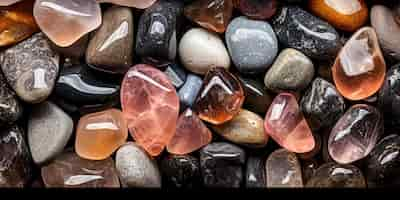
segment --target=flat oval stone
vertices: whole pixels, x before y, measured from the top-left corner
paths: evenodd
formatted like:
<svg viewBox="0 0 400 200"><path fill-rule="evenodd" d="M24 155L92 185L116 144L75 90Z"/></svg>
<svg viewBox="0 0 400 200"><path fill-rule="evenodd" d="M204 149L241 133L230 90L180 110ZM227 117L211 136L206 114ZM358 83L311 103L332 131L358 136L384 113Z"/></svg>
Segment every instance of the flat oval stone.
<svg viewBox="0 0 400 200"><path fill-rule="evenodd" d="M0 73L0 106L0 119L0 126L6 125L10 125L12 124L20 118L22 117L23 111L24 109L22 105L14 91L10 88L3 74L4 73Z"/></svg>
<svg viewBox="0 0 400 200"><path fill-rule="evenodd" d="M21 0L2 0L4 1L0 2L0 6L8 6L16 3L20 1L23 1Z"/></svg>
<svg viewBox="0 0 400 200"><path fill-rule="evenodd" d="M165 70L164 71L164 72L168 77L176 89L182 88L185 83L186 83L187 77L188 76L185 70L179 64L175 63L171 63L167 65Z"/></svg>
<svg viewBox="0 0 400 200"><path fill-rule="evenodd" d="M108 9L104 12L102 25L95 32L90 40L86 53L86 62L96 69L101 71L105 71L111 73L126 73L132 65L133 59L134 31L134 21L132 12L129 8L115 6Z"/></svg>
<svg viewBox="0 0 400 200"><path fill-rule="evenodd" d="M179 98L174 87L166 75L157 69L149 65L139 64L131 68L126 74L122 83L121 90L121 104L124 117L127 121L128 127L131 134L137 143L141 146L152 156L156 156L160 154L172 138L175 133L179 110Z"/></svg>
<svg viewBox="0 0 400 200"><path fill-rule="evenodd" d="M336 56L341 47L340 39L339 35L333 27L326 22L323 21L297 6L284 6L272 21L273 27L281 44L286 47L297 49L309 57L319 60L325 60L333 58Z"/></svg>
<svg viewBox="0 0 400 200"><path fill-rule="evenodd" d="M213 33L201 28L193 28L185 33L180 41L179 46L179 51L180 59L185 68L192 72L199 74L206 74L206 72L215 67L222 67L228 70L231 64L229 55L227 50L222 40L217 34Z"/></svg>
<svg viewBox="0 0 400 200"><path fill-rule="evenodd" d="M380 89L379 93L378 102L380 110L382 111L385 117L384 123L395 130L400 130L400 94L396 91L400 91L400 64L396 65L391 67L387 73L386 76L383 87Z"/></svg>
<svg viewBox="0 0 400 200"><path fill-rule="evenodd" d="M271 105L266 115L265 119L264 126L266 133L270 136L281 146L292 152L299 153L303 153L308 152L314 149L315 145L315 141L311 131L297 103L295 96L289 93L281 93L276 96Z"/></svg>
<svg viewBox="0 0 400 200"><path fill-rule="evenodd" d="M234 143L243 145L254 148L260 148L265 147L268 141L268 135L264 131L263 122L265 121L261 117L256 114L242 108L241 110L234 118L227 122L220 125L212 125L212 130L213 130L224 138Z"/></svg>
<svg viewBox="0 0 400 200"><path fill-rule="evenodd" d="M137 8L141 9L145 9L149 7L155 3L157 1L155 0L98 0L96 1L102 3L104 2L111 3L124 6Z"/></svg>
<svg viewBox="0 0 400 200"><path fill-rule="evenodd" d="M116 154L116 167L120 176L122 187L148 188L161 188L161 175L158 168L156 161L151 158L143 149L136 144L132 142L128 142L119 149Z"/></svg>
<svg viewBox="0 0 400 200"><path fill-rule="evenodd" d="M186 81L183 86L179 89L178 93L180 101L180 106L181 110L183 110L187 108L192 108L193 105L200 91L203 84L203 79L200 77L194 74L189 74L187 77Z"/></svg>
<svg viewBox="0 0 400 200"><path fill-rule="evenodd" d="M42 31L47 35L50 40L59 46L64 47L71 45L88 33L98 28L102 24L102 19L100 5L94 0L73 0L69 1L61 0L36 0L33 13L36 21Z"/></svg>
<svg viewBox="0 0 400 200"><path fill-rule="evenodd" d="M229 52L234 64L239 71L244 74L251 74L264 73L266 70L272 63L278 52L278 41L272 28L268 22L250 19L243 17L238 17L231 21L225 34L225 37Z"/></svg>
<svg viewBox="0 0 400 200"><path fill-rule="evenodd" d="M250 18L259 20L263 20L268 19L273 16L276 12L277 8L277 0L234 0L233 2L235 7L243 14Z"/></svg>
<svg viewBox="0 0 400 200"><path fill-rule="evenodd" d="M338 90L345 98L352 100L361 100L371 96L379 90L384 81L386 69L386 64L380 49L376 33L371 27L365 27L358 30L346 43L338 55L332 68L333 79Z"/></svg>
<svg viewBox="0 0 400 200"><path fill-rule="evenodd" d="M91 160L103 160L111 156L119 147L125 143L128 137L128 130L126 122L122 115L122 111L115 109L109 109L104 111L93 113L80 117L76 132L75 146L75 150L78 155L83 158Z"/></svg>
<svg viewBox="0 0 400 200"><path fill-rule="evenodd" d="M278 149L270 154L266 162L266 166L267 188L282 188L299 187L303 187L302 173L300 164L295 154L284 149Z"/></svg>
<svg viewBox="0 0 400 200"><path fill-rule="evenodd" d="M72 152L66 152L56 157L56 159L47 165L41 168L41 175L46 188L119 188L120 186L118 175L114 162L112 158L104 159L106 160L96 161L88 160L81 158L76 154Z"/></svg>
<svg viewBox="0 0 400 200"><path fill-rule="evenodd" d="M7 127L3 128L0 134L0 188L23 188L28 182L31 179L33 171L33 166L31 166L31 158L28 147L24 139L24 135L21 128L15 126Z"/></svg>
<svg viewBox="0 0 400 200"><path fill-rule="evenodd" d="M260 114L265 115L273 99L272 95L266 89L263 83L260 81L255 80L250 78L246 78L241 76L237 76L239 79L246 95L243 107L249 110L250 111Z"/></svg>
<svg viewBox="0 0 400 200"><path fill-rule="evenodd" d="M380 111L373 107L365 104L356 104L350 108L338 121L332 129L328 142L328 148L330 156L337 162L341 164L348 164L366 157L371 151L376 144L378 139L383 132L383 119Z"/></svg>
<svg viewBox="0 0 400 200"><path fill-rule="evenodd" d="M264 80L265 86L269 89L276 92L285 91L299 91L305 89L312 80L315 72L314 66L312 62L309 58L299 51L294 49L289 48L282 51L266 74Z"/></svg>
<svg viewBox="0 0 400 200"><path fill-rule="evenodd" d="M206 146L200 150L200 163L204 186L208 188L239 188L244 180L244 173L243 171L245 163L245 151L235 145L223 142L215 142Z"/></svg>
<svg viewBox="0 0 400 200"><path fill-rule="evenodd" d="M245 186L247 188L266 188L267 184L266 176L265 171L265 165L264 158L252 156L247 159L246 169Z"/></svg>
<svg viewBox="0 0 400 200"><path fill-rule="evenodd" d="M334 85L327 81L323 79L318 77L312 83L312 84L304 94L302 98L300 103L301 109L308 123L314 131L324 127L330 127L344 114L346 106L344 99L337 90Z"/></svg>
<svg viewBox="0 0 400 200"><path fill-rule="evenodd" d="M29 116L28 123L28 142L31 154L34 162L39 165L49 161L61 153L67 144L73 132L74 125L72 119L62 110L57 106L50 102L46 101L33 107Z"/></svg>
<svg viewBox="0 0 400 200"><path fill-rule="evenodd" d="M30 103L38 103L44 101L50 94L55 84L59 69L59 55L50 48L49 42L43 33L38 33L30 38L2 52L0 56L0 64L4 74L9 84L23 101Z"/></svg>
<svg viewBox="0 0 400 200"><path fill-rule="evenodd" d="M163 174L163 183L165 182L169 187L178 188L195 188L201 186L201 181L200 164L199 159L193 156L189 155L169 155L161 161L161 171Z"/></svg>
<svg viewBox="0 0 400 200"><path fill-rule="evenodd" d="M230 120L239 113L245 98L243 89L240 83L236 77L223 68L217 67L210 70L205 76L202 88L195 102L194 110L197 112L199 117L203 120L216 125L222 124Z"/></svg>
<svg viewBox="0 0 400 200"><path fill-rule="evenodd" d="M342 165L330 162L332 163L326 163L319 167L312 178L307 182L306 187L319 188L366 188L366 185L364 177L361 171L356 167L352 165Z"/></svg>

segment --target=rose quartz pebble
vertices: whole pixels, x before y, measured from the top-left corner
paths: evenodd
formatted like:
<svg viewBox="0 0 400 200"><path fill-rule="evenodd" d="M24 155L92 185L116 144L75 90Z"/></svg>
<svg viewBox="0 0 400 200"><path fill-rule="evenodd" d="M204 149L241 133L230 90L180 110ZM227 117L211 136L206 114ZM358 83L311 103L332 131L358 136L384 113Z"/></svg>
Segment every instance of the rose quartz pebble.
<svg viewBox="0 0 400 200"><path fill-rule="evenodd" d="M280 145L288 150L292 152L299 153L304 153L313 150L315 145L315 141L311 131L302 113L296 100L295 96L289 93L280 93L273 101L266 115L264 126L266 132Z"/></svg>
<svg viewBox="0 0 400 200"><path fill-rule="evenodd" d="M0 6L8 6L18 2L22 0L1 0L0 2Z"/></svg>
<svg viewBox="0 0 400 200"><path fill-rule="evenodd" d="M195 113L189 108L186 111L182 113L178 120L175 135L167 146L167 151L173 154L181 155L190 153L197 150L206 145L210 143L212 139L212 135L210 131Z"/></svg>
<svg viewBox="0 0 400 200"><path fill-rule="evenodd" d="M159 155L174 136L179 112L179 98L174 87L167 76L162 72L152 66L144 64L138 64L130 69L126 74L122 83L121 90L121 103L124 117L127 121L128 126L130 133L139 145L148 152L151 156L155 156Z"/></svg>
<svg viewBox="0 0 400 200"><path fill-rule="evenodd" d="M97 2L102 3L111 3L124 6L137 8L142 9L148 8L156 2L156 0L97 0Z"/></svg>
<svg viewBox="0 0 400 200"><path fill-rule="evenodd" d="M94 30L100 26L102 22L102 19L100 5L94 0L36 0L34 8L34 16L40 28L48 37L51 40L57 45L61 47L66 47L71 45L77 41L86 34Z"/></svg>

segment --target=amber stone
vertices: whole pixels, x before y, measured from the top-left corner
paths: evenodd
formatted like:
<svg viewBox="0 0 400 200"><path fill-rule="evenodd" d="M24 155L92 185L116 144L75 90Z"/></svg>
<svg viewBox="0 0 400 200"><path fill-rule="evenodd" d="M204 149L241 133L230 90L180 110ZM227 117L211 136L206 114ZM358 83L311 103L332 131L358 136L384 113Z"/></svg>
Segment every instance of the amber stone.
<svg viewBox="0 0 400 200"><path fill-rule="evenodd" d="M352 32L355 31L366 23L368 19L368 8L364 0L309 0L309 6L310 10L316 15L330 23L332 25L339 29Z"/></svg>
<svg viewBox="0 0 400 200"><path fill-rule="evenodd" d="M332 68L333 79L338 90L345 98L352 100L361 100L371 96L379 90L384 81L386 69L386 64L379 46L377 36L374 30L370 27L364 27L357 31L346 43L338 55Z"/></svg>
<svg viewBox="0 0 400 200"><path fill-rule="evenodd" d="M239 10L245 15L250 18L255 19L261 20L268 19L273 16L276 12L277 8L277 0L233 0L234 6L236 8Z"/></svg>
<svg viewBox="0 0 400 200"><path fill-rule="evenodd" d="M213 31L220 33L224 33L226 29L232 16L233 8L233 4L232 0L198 0L189 5L185 7L185 11L184 12L186 17L193 21L197 23L201 26Z"/></svg>
<svg viewBox="0 0 400 200"><path fill-rule="evenodd" d="M199 117L203 120L216 125L224 123L230 120L239 113L245 98L244 91L238 79L232 74L225 69L220 67L216 67L208 71L205 77L202 88L199 95L195 102L194 110L198 113Z"/></svg>
<svg viewBox="0 0 400 200"><path fill-rule="evenodd" d="M23 40L31 36L34 32L40 31L34 19L33 14L33 10L34 0L25 0L25 1L17 3L11 6L5 7L0 7L0 47L14 44Z"/></svg>
<svg viewBox="0 0 400 200"><path fill-rule="evenodd" d="M102 160L108 157L118 148L126 142L128 136L128 132L127 125L124 119L120 110L114 109L110 109L104 111L90 114L83 116L79 121L76 133L75 148L78 155L83 158L93 160Z"/></svg>

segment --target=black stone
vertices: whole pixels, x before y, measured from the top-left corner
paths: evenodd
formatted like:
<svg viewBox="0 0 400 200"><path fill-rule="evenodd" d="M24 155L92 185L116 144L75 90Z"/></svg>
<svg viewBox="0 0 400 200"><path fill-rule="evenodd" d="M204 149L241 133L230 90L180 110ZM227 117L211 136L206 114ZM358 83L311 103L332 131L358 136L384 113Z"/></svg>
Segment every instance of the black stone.
<svg viewBox="0 0 400 200"><path fill-rule="evenodd" d="M243 107L253 112L260 114L265 114L269 107L272 102L272 98L264 86L264 84L259 81L257 81L253 79L237 76L239 79L242 85L245 92L246 97L244 102Z"/></svg>
<svg viewBox="0 0 400 200"><path fill-rule="evenodd" d="M171 63L167 65L165 70L164 71L164 72L168 77L171 81L175 88L178 89L182 87L186 81L186 79L187 75L185 71L179 64L175 63Z"/></svg>
<svg viewBox="0 0 400 200"><path fill-rule="evenodd" d="M167 155L161 162L161 171L163 175L163 180L168 187L181 188L195 188L200 186L201 184L200 166L198 158L188 155Z"/></svg>
<svg viewBox="0 0 400 200"><path fill-rule="evenodd" d="M247 188L266 188L267 185L266 180L265 161L266 160L261 157L253 157L253 156L248 158L247 163L246 169L245 186Z"/></svg>
<svg viewBox="0 0 400 200"><path fill-rule="evenodd" d="M312 159L307 159L309 160L300 160L302 168L302 173L303 183L306 183L310 178L314 176L315 173L319 166L318 162L316 160Z"/></svg>
<svg viewBox="0 0 400 200"><path fill-rule="evenodd" d="M5 78L1 72L0 73L0 106L0 119L0 126L5 125L9 125L13 123L18 120L21 116L23 112L23 108L14 91L9 87Z"/></svg>
<svg viewBox="0 0 400 200"><path fill-rule="evenodd" d="M400 130L400 63L390 68L386 75L386 78L384 84L379 93L378 102L380 109L383 113L385 117L386 128L387 127L393 130Z"/></svg>

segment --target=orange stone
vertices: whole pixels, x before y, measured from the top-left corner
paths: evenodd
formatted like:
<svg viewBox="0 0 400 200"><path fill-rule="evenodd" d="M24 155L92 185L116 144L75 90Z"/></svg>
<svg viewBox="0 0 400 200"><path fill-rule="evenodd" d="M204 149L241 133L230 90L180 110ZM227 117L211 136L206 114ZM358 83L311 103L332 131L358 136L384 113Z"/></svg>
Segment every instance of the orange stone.
<svg viewBox="0 0 400 200"><path fill-rule="evenodd" d="M368 18L368 8L364 0L309 0L309 7L311 11L316 15L325 20L335 27L342 30L352 32L357 30L367 22Z"/></svg>
<svg viewBox="0 0 400 200"><path fill-rule="evenodd" d="M0 46L6 46L14 44L23 40L29 37L34 33L40 31L34 19L33 14L33 8L34 0L27 0L8 6L4 7L0 7Z"/></svg>
<svg viewBox="0 0 400 200"><path fill-rule="evenodd" d="M109 109L104 111L90 114L83 116L79 121L76 133L75 150L78 155L83 158L93 160L102 160L107 158L116 150L122 145L126 142L128 135L128 130L127 125L125 121L122 116L122 112L116 109Z"/></svg>
<svg viewBox="0 0 400 200"><path fill-rule="evenodd" d="M377 36L374 29L370 27L364 27L356 32L347 42L338 55L332 68L333 79L338 90L345 98L352 100L361 100L371 96L379 90L384 81L386 70L386 64L379 46Z"/></svg>

